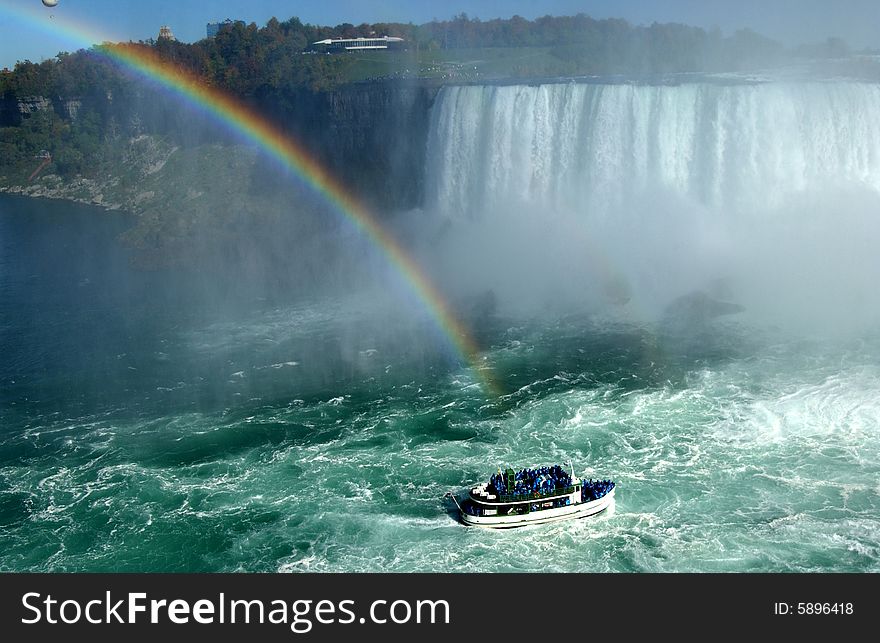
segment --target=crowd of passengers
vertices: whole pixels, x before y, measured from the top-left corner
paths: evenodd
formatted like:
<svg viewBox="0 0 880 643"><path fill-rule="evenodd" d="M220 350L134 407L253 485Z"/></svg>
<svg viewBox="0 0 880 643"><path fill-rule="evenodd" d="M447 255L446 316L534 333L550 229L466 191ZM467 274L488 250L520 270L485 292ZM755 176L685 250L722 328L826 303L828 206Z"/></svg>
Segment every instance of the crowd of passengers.
<svg viewBox="0 0 880 643"><path fill-rule="evenodd" d="M615 485L613 481L609 480L596 480L590 479L587 481L582 481L581 500L586 501L594 500L604 496L613 489Z"/></svg>
<svg viewBox="0 0 880 643"><path fill-rule="evenodd" d="M522 497L530 496L536 493L545 494L564 489L572 485L572 478L559 464L532 469L528 468L517 471L514 475L514 486L512 490L508 489L506 477L500 472L493 475L490 479L487 489L492 493L505 496Z"/></svg>

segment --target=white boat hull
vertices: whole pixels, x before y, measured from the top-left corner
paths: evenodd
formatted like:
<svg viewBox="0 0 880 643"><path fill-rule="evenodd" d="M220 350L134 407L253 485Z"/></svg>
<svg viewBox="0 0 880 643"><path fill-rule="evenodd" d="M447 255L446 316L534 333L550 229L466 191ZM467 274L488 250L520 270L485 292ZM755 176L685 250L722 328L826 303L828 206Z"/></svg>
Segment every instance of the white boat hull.
<svg viewBox="0 0 880 643"><path fill-rule="evenodd" d="M584 518L603 512L614 502L614 488L602 498L587 502L555 508L534 511L520 515L507 515L475 516L465 512L461 512L461 518L463 523L469 526L489 528L509 528Z"/></svg>

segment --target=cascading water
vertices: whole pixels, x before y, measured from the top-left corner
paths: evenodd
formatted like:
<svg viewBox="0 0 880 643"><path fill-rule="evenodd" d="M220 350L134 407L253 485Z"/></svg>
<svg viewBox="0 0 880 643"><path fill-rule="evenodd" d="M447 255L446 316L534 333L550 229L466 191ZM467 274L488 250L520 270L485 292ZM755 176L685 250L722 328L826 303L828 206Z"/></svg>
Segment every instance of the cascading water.
<svg viewBox="0 0 880 643"><path fill-rule="evenodd" d="M596 210L620 205L635 191L666 189L710 207L750 209L781 205L793 194L809 189L858 184L880 192L880 89L874 84L816 82L801 84L720 85L707 83L670 86L579 84L555 84L535 86L463 86L444 89L435 108L428 147L429 205L453 215L496 210L514 203L561 209Z"/></svg>
<svg viewBox="0 0 880 643"><path fill-rule="evenodd" d="M752 83L721 84L717 81L658 86L627 84L548 84L536 86L467 86L444 88L435 104L428 143L426 208L444 221L459 222L441 256L453 257L438 272L458 275L459 284L477 283L521 303L524 289L552 293L553 302L586 303L594 309L608 291L626 291L641 312L656 313L681 294L725 282L724 294L736 297L753 312L796 321L813 320L829 329L880 320L880 305L872 294L880 272L874 253L880 239L880 123L880 86L856 82ZM564 281L578 289L560 287Z"/></svg>

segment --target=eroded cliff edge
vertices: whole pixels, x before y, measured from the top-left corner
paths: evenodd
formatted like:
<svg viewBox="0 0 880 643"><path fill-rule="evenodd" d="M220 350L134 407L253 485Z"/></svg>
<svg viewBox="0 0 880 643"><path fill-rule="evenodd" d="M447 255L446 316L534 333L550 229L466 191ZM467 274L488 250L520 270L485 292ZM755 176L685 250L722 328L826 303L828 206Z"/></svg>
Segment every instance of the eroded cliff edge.
<svg viewBox="0 0 880 643"><path fill-rule="evenodd" d="M189 237L211 235L223 237L276 220L279 216L314 215L320 208L298 168L281 162L244 132L248 123L233 120L225 122L171 97L158 104L154 93L131 96L49 97L2 98L3 144L22 146L21 139L34 134L36 119L51 120L56 135L28 141L30 153L0 157L0 192L43 198L71 200L135 214L137 223L128 240L138 247L152 248L158 262L175 261ZM379 216L420 205L423 194L425 148L431 108L440 87L430 83L375 82L351 84L326 92L303 91L282 96L254 97L250 106L268 121L276 133L297 142L307 158L319 164ZM41 170L43 151L54 157ZM89 118L104 126L89 131ZM87 131L91 136L71 137L70 132Z"/></svg>

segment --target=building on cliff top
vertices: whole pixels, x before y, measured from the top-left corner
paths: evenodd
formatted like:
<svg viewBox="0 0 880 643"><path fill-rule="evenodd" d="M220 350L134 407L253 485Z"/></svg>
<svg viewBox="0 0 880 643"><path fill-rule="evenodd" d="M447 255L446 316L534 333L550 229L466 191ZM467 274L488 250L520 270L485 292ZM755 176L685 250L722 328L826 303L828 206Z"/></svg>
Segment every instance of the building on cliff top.
<svg viewBox="0 0 880 643"><path fill-rule="evenodd" d="M382 36L382 37L359 38L341 39L330 38L312 43L312 48L319 51L334 52L339 52L357 50L394 49L402 49L405 45L405 39L397 37Z"/></svg>

